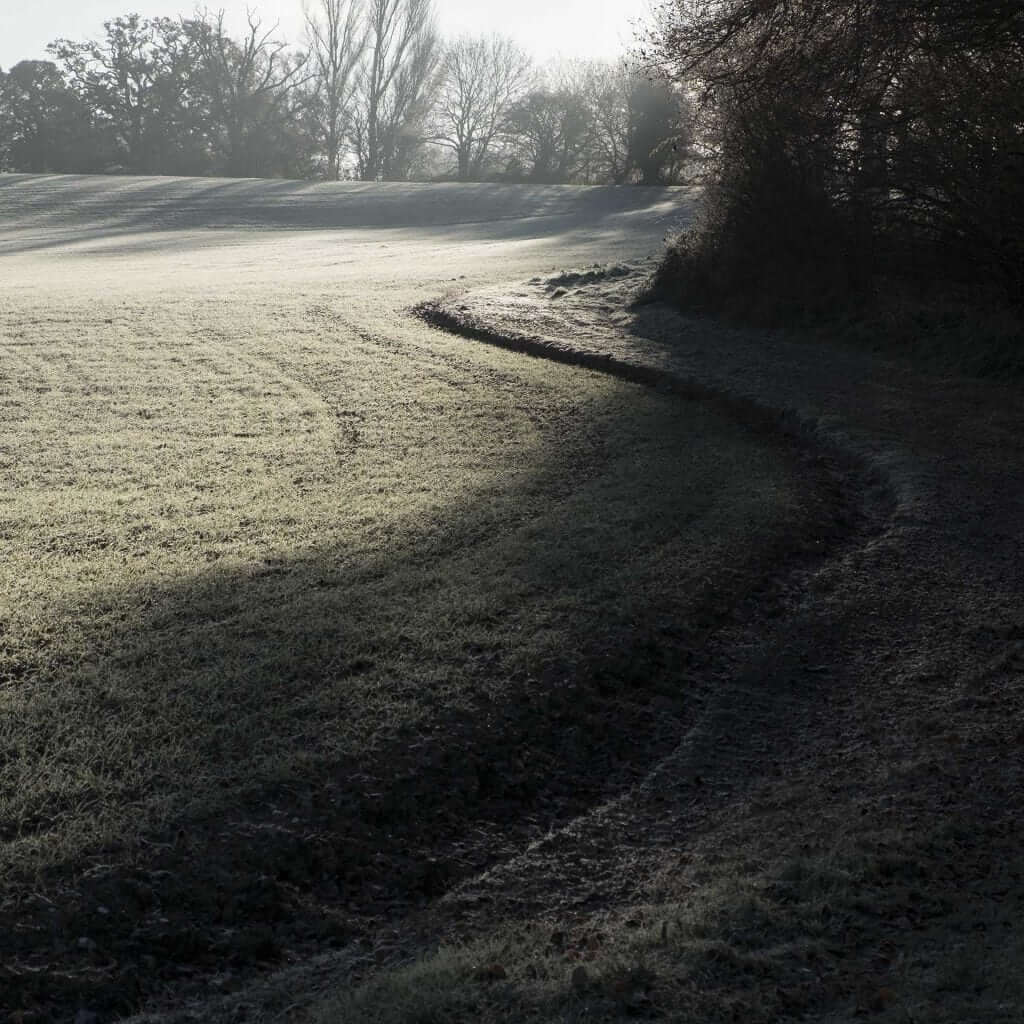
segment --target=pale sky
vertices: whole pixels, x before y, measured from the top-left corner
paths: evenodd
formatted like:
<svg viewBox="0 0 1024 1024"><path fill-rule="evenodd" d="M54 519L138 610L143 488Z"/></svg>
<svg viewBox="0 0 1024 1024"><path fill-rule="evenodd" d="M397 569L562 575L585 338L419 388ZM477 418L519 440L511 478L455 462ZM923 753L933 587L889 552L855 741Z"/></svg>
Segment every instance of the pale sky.
<svg viewBox="0 0 1024 1024"><path fill-rule="evenodd" d="M633 25L644 18L650 8L650 0L435 0L438 22L444 35L472 34L496 32L514 37L540 61L556 57L613 57L622 53L633 43ZM145 16L174 16L191 14L196 5L188 0L15 0L0 0L0 67L7 69L21 59L46 59L45 46L59 36L79 40L99 37L104 21L133 11ZM280 35L292 44L302 42L302 0L248 0L266 23L280 22ZM199 6L225 10L229 22L235 29L244 24L246 0L212 0Z"/></svg>

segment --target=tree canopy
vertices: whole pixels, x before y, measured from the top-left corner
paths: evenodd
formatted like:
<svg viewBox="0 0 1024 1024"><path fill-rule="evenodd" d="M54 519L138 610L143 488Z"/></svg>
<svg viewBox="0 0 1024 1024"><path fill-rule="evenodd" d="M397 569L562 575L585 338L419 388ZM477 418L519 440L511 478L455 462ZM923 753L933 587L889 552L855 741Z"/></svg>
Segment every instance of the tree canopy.
<svg viewBox="0 0 1024 1024"><path fill-rule="evenodd" d="M701 237L688 240L696 291L724 302L729 294L761 288L788 291L798 279L811 283L798 301L869 291L882 273L946 281L968 291L990 290L1019 303L1024 295L1024 5L1012 0L681 0L662 2L644 53L645 60L699 99L704 140L715 160L713 198Z"/></svg>
<svg viewBox="0 0 1024 1024"><path fill-rule="evenodd" d="M305 0L305 31L300 46L289 45L253 12L238 37L228 30L223 15L200 11L188 18L121 16L106 22L98 39L58 39L49 46L50 61L24 61L0 76L0 170L365 179L443 178L561 183L670 183L685 175L691 134L689 102L678 87L662 78L652 82L623 60L537 66L513 40L497 35L443 40L436 29L432 0Z"/></svg>

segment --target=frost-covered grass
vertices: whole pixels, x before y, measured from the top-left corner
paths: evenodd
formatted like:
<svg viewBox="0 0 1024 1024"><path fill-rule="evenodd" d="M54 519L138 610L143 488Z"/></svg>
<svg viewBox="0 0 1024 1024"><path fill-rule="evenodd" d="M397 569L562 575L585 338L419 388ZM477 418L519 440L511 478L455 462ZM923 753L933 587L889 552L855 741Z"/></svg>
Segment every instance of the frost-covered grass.
<svg viewBox="0 0 1024 1024"><path fill-rule="evenodd" d="M28 318L9 313L4 358L3 638L0 653L3 761L0 812L7 864L37 865L78 858L85 851L235 801L240 793L372 754L389 738L429 730L437 714L478 699L480 687L499 702L508 679L554 659L570 664L596 639L669 612L678 591L774 522L793 498L790 483L752 442L708 410L593 375L488 351L413 348L386 335L359 337L320 306L279 295L244 300L222 293L183 308L171 298L56 306Z"/></svg>
<svg viewBox="0 0 1024 1024"><path fill-rule="evenodd" d="M494 197L443 190L448 215L422 215L423 191L392 189L377 197L381 225L352 222L355 190L319 191L307 210L297 185L0 178L0 418L0 879L9 1005L56 1016L78 1006L128 1013L187 973L314 950L321 936L350 936L350 918L384 886L416 890L407 865L481 813L508 823L544 799L549 813L616 784L625 769L590 771L596 762L639 767L658 742L636 746L637 728L672 731L671 717L647 704L658 691L682 707L677 662L800 524L806 495L791 458L709 408L595 374L478 346L428 329L404 310L448 290L588 261L605 251L628 259L657 245L674 193L610 193L517 192L522 216L510 224L482 220Z"/></svg>
<svg viewBox="0 0 1024 1024"><path fill-rule="evenodd" d="M1016 843L962 844L949 826L921 840L903 832L874 833L857 844L827 840L803 856L767 857L756 840L738 848L724 844L715 832L703 837L686 865L677 864L665 881L677 887L678 899L564 918L548 915L510 925L462 944L445 944L402 966L372 974L367 980L313 1001L299 1019L310 1024L498 1024L502 1022L618 1022L639 1019L767 1024L792 1018L844 1024L868 1018L886 1024L920 1021L953 1024L966 1020L1006 1024L1018 1018L1024 995L1019 963L1023 950L1015 889L1022 861ZM972 858L996 855L996 869L957 904L939 904L921 895L930 872L947 857L962 857L965 873L973 870Z"/></svg>

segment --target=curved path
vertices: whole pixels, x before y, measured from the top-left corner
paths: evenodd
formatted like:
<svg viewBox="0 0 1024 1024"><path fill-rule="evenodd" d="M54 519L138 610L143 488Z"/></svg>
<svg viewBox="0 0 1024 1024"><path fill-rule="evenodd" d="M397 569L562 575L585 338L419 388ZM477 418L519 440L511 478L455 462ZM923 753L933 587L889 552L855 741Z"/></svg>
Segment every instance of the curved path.
<svg viewBox="0 0 1024 1024"><path fill-rule="evenodd" d="M869 354L677 315L663 306L628 307L650 265L624 264L456 293L416 310L430 323L467 340L601 370L662 389L719 401L753 426L794 436L823 455L848 500L847 540L818 557L814 544L718 633L703 672L714 674L713 698L675 750L628 793L584 815L452 890L418 924L411 920L403 949L430 948L439 939L470 941L518 922L569 933L626 913L635 918L693 904L702 890L721 888L781 894L777 910L782 932L797 891L793 864L836 868L850 886L832 893L834 942L818 960L782 947L766 951L749 997L767 1020L794 1014L835 1021L891 1012L893 1020L1016 1020L1022 994L1012 978L1021 944L1021 820L1024 804L1024 415L1018 392L990 382L929 376ZM367 976L367 962L358 954L329 957L281 976L243 997L264 1008L304 1008L322 992ZM240 1000L230 999L203 1019L230 1019ZM959 989L944 987L943 970L969 978Z"/></svg>
<svg viewBox="0 0 1024 1024"><path fill-rule="evenodd" d="M858 850L910 865L910 889L860 878L863 922L849 920L823 963L766 959L756 995L769 1017L802 1011L842 1021L889 1010L900 1018L1014 1020L1020 991L1004 984L1020 947L1022 769L1024 694L1024 419L1018 392L991 383L925 376L891 361L769 333L733 330L656 306L626 308L649 267L637 264L467 292L419 307L419 316L468 340L605 371L655 387L722 402L750 424L796 436L826 454L852 500L852 535L826 558L800 559L717 636L706 670L715 673L714 698L674 752L627 794L583 816L451 891L411 933L428 949L439 937L467 941L514 922L545 922L558 933L600 918L692 902L694 893L718 883L713 865L723 864L731 885L777 886L771 870L818 858L840 866ZM366 975L366 962L335 954L275 979L244 997L263 1007L304 1007L317 993ZM944 990L935 972L963 965L987 964L963 991ZM229 1019L240 1004L233 998L206 1012ZM970 957L956 936L972 934Z"/></svg>
<svg viewBox="0 0 1024 1024"><path fill-rule="evenodd" d="M682 190L320 186L290 183L0 177L1 328L15 344L26 318L45 323L82 308L96 295L128 309L154 302L179 310L184 324L193 305L216 302L214 282L255 305L285 294L367 346L455 361L466 340L435 334L407 314L409 307L442 294L429 315L465 334L719 401L760 429L781 430L828 457L817 470L857 500L843 529L855 538L822 560L812 537L806 555L719 632L705 671L715 674L715 698L677 749L624 798L602 806L452 890L424 921L409 926L424 938L475 933L507 919L576 920L598 909L684 901L728 849L742 851L745 863L780 863L796 851L893 842L928 864L915 901L883 928L891 958L929 943L940 960L945 918L993 906L1020 838L1024 648L1024 419L1018 393L980 382L931 378L862 354L677 316L659 307L625 308L661 238L688 218L692 197ZM836 1013L859 1009L850 979L876 951L878 929L849 942L848 961L818 971ZM248 1000L287 1006L296 1001L295 985L327 984L344 973L346 956L336 957L224 1005L225 1018ZM574 267L585 270L511 287L507 281ZM1007 917L1020 919L1019 890L1008 896ZM611 261L612 273L594 273L591 265Z"/></svg>
<svg viewBox="0 0 1024 1024"><path fill-rule="evenodd" d="M816 986L778 998L774 1012L812 1011L839 1019L891 1009L901 1019L1011 1020L1023 1007L1013 965L1021 940L1024 786L1024 409L1019 390L977 380L929 376L891 360L772 332L733 329L656 305L630 306L651 267L641 263L604 274L585 271L486 290L424 307L425 318L478 341L593 367L670 390L718 398L767 427L794 432L823 452L844 453L860 495L861 526L845 549L813 568L798 568L782 582L784 610L767 621L756 613L718 636L719 695L680 746L625 798L600 808L446 898L453 915L480 930L485 922L542 913L571 919L596 907L686 904L708 879L707 863L725 859L738 876L769 884L772 869L816 856L833 863L878 849L913 866L914 883L887 905L866 879L860 901L878 899L873 925L848 932L832 963L815 967ZM949 996L933 976L952 963L970 980ZM582 860L589 867L584 876L566 867ZM974 932L969 955L958 937Z"/></svg>

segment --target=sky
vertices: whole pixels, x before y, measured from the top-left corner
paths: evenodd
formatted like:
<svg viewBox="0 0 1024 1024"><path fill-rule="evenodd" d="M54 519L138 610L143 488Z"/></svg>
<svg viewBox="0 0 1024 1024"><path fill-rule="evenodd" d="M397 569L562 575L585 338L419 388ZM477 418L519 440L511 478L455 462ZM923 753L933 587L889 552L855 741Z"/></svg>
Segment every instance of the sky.
<svg viewBox="0 0 1024 1024"><path fill-rule="evenodd" d="M582 58L614 57L624 52L634 40L633 24L643 20L650 8L650 0L434 0L438 21L444 35L496 33L512 36L541 62L557 57ZM133 11L145 16L189 16L197 4L188 0L0 0L0 67L6 69L23 59L46 59L46 44L59 37L82 40L101 36L103 22ZM249 0L248 6L256 10L267 24L280 23L280 35L290 43L302 42L302 0ZM236 30L245 23L246 0L211 0L203 5L213 10L224 8L228 22Z"/></svg>

